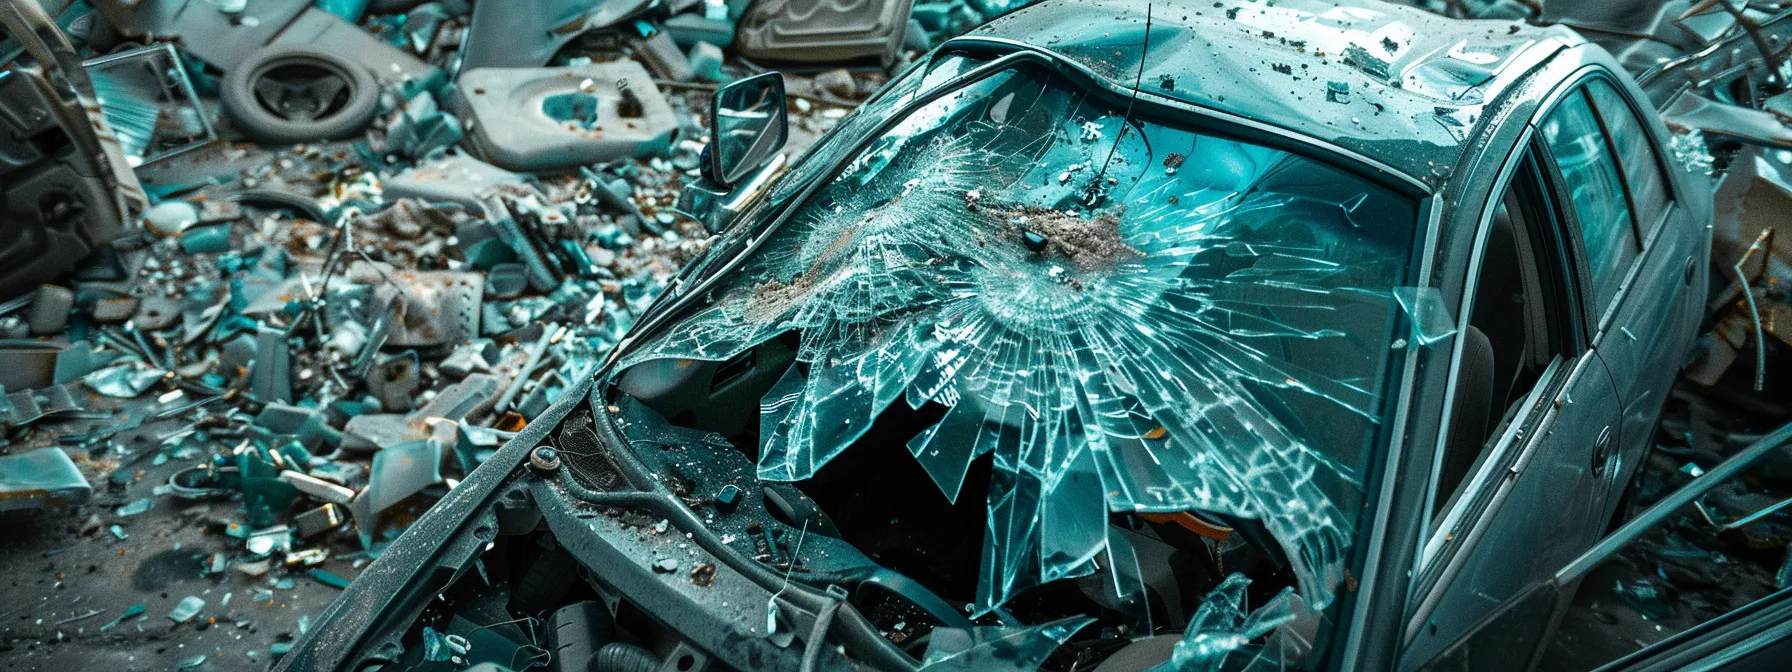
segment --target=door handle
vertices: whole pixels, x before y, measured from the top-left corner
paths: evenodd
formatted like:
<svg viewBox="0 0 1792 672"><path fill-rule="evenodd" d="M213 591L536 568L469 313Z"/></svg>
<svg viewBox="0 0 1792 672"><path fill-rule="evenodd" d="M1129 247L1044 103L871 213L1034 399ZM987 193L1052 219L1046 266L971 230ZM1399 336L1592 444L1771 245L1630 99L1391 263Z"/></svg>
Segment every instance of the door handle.
<svg viewBox="0 0 1792 672"><path fill-rule="evenodd" d="M1601 430L1596 441L1592 454L1591 470L1594 477L1602 477L1612 454L1612 427L1608 425Z"/></svg>

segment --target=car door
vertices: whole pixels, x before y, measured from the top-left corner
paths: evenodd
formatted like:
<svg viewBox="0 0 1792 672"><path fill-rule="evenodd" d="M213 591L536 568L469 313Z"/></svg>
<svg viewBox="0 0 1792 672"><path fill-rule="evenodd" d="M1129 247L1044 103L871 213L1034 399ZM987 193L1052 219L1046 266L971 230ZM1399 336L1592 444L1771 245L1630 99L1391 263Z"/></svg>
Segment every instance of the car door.
<svg viewBox="0 0 1792 672"><path fill-rule="evenodd" d="M1609 521L1621 490L1630 480L1650 444L1657 417L1702 316L1706 280L1703 263L1708 235L1688 204L1679 199L1659 147L1666 136L1658 121L1637 113L1639 96L1621 81L1599 72L1583 80L1576 107L1591 115L1561 114L1543 129L1552 147L1561 146L1557 159L1572 149L1585 147L1589 161L1573 166L1563 163L1562 172L1574 171L1582 184L1602 184L1604 177L1615 178L1620 189L1597 194L1603 201L1576 210L1614 211L1625 206L1631 230L1610 240L1627 248L1628 268L1613 268L1613 282L1621 277L1614 299L1588 322L1595 326L1594 346L1612 374L1623 406L1618 444L1601 468L1599 505L1591 511L1597 526Z"/></svg>
<svg viewBox="0 0 1792 672"><path fill-rule="evenodd" d="M1478 278L1465 292L1466 313L1448 439L1440 457L1435 520L1420 558L1401 669L1512 669L1529 664L1561 598L1552 581L1556 569L1582 552L1597 535L1586 512L1597 504L1594 465L1619 432L1619 397L1607 367L1586 339L1584 304L1597 300L1574 208L1575 184L1565 182L1543 133L1533 132L1490 197L1481 222L1480 246L1473 272ZM1474 403L1462 400L1487 387L1493 388L1486 429L1475 432ZM1494 385L1477 385L1488 369Z"/></svg>

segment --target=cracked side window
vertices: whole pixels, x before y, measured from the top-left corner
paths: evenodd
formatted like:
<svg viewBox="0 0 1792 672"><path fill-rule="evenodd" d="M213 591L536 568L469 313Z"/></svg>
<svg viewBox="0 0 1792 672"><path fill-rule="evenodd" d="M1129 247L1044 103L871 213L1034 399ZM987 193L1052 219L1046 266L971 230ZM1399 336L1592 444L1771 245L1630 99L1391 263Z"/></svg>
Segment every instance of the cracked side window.
<svg viewBox="0 0 1792 672"><path fill-rule="evenodd" d="M1129 111L1126 99L1103 100L1045 71L1020 68L999 72L919 108L858 153L693 308L625 358L619 369L659 360L738 362L755 347L795 348L794 364L770 375L749 446L764 480L802 482L855 445L892 431L949 500L971 490L966 474L987 474L985 535L973 611L987 614L1030 587L1111 568L1109 513L1201 513L1261 527L1289 571L1258 579L1298 589L1306 609L1323 609L1343 581L1357 519L1370 511L1361 479L1379 444L1390 362L1410 346L1395 291L1408 283L1417 205L1405 196L1322 161ZM872 424L899 411L927 422Z"/></svg>

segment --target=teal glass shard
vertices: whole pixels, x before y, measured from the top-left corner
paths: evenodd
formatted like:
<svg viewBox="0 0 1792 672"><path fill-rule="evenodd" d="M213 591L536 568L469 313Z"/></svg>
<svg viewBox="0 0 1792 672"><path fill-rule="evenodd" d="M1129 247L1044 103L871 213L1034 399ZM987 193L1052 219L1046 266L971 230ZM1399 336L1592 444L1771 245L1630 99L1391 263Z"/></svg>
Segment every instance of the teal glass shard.
<svg viewBox="0 0 1792 672"><path fill-rule="evenodd" d="M374 455L368 476L368 484L349 505L364 547L372 544L374 531L379 514L406 499L443 480L441 472L443 449L440 443L433 439L405 441L382 449Z"/></svg>
<svg viewBox="0 0 1792 672"><path fill-rule="evenodd" d="M1440 290L1434 287L1396 287L1394 291L1394 296L1405 313L1411 326L1411 340L1419 346L1429 346L1441 341L1456 333L1455 321L1451 317Z"/></svg>
<svg viewBox="0 0 1792 672"><path fill-rule="evenodd" d="M1306 604L1288 588L1254 611L1248 610L1245 600L1250 579L1242 573L1233 573L1208 594L1192 617L1183 637L1175 644L1170 661L1152 669L1152 672L1196 672L1229 669L1228 660L1261 660L1258 655L1269 650L1280 650L1280 642L1267 646L1258 640L1300 617Z"/></svg>
<svg viewBox="0 0 1792 672"><path fill-rule="evenodd" d="M985 626L966 628L934 628L920 668L924 672L1031 672L1038 669L1049 655L1072 636L1096 619L1084 616L1075 616L1032 626Z"/></svg>
<svg viewBox="0 0 1792 672"><path fill-rule="evenodd" d="M102 395L117 398L133 398L141 395L165 375L165 371L153 368L141 368L138 364L124 363L95 371L84 376L82 380L89 388Z"/></svg>
<svg viewBox="0 0 1792 672"><path fill-rule="evenodd" d="M1109 543L1107 514L1104 508L1087 506L1082 503L1104 499L1102 480L1098 471L1094 452L1080 447L1070 438L1078 433L1076 429L1061 429L1048 440L1055 449L1041 461L1047 468L1047 480L1040 506L1040 554L1042 580L1048 582L1093 570L1088 565Z"/></svg>
<svg viewBox="0 0 1792 672"><path fill-rule="evenodd" d="M1153 633L1148 595L1139 560L1133 545L1119 529L1110 527L1106 547L1107 590L1112 591L1117 608L1124 616L1128 634L1135 638L1150 637Z"/></svg>
<svg viewBox="0 0 1792 672"><path fill-rule="evenodd" d="M254 528L265 528L278 524L300 496L300 492L290 484L278 478L280 470L269 457L269 453L258 446L250 445L236 455L248 524Z"/></svg>
<svg viewBox="0 0 1792 672"><path fill-rule="evenodd" d="M431 627L425 625L422 629L423 660L431 662L444 662L449 661L459 653L452 650L447 640L447 636Z"/></svg>
<svg viewBox="0 0 1792 672"><path fill-rule="evenodd" d="M976 447L985 425L982 413L972 404L965 403L952 407L942 421L912 438L907 447L949 500L956 503L965 475L976 455Z"/></svg>
<svg viewBox="0 0 1792 672"><path fill-rule="evenodd" d="M192 620L206 605L206 601L196 596L186 596L168 615L169 619L179 623L185 623Z"/></svg>
<svg viewBox="0 0 1792 672"><path fill-rule="evenodd" d="M101 111L112 128L127 163L133 168L158 161L203 146L217 139L206 108L201 104L179 54L171 42L102 56L84 63Z"/></svg>
<svg viewBox="0 0 1792 672"><path fill-rule="evenodd" d="M143 615L147 611L147 607L146 603L139 602L133 604L122 613L118 617L99 628L99 632L106 632L117 627L126 621Z"/></svg>
<svg viewBox="0 0 1792 672"><path fill-rule="evenodd" d="M153 498L142 498L125 505L119 507L114 510L114 514L121 517L127 517L147 512L153 507L154 502Z"/></svg>

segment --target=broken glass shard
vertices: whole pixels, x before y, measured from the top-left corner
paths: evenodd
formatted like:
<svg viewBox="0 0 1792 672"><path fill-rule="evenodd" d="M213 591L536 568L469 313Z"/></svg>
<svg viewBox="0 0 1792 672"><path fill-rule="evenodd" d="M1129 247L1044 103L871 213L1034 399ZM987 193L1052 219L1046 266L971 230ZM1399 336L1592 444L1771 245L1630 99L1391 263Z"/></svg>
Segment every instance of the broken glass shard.
<svg viewBox="0 0 1792 672"><path fill-rule="evenodd" d="M124 363L96 371L82 377L82 381L97 393L110 397L121 398L133 398L141 395L166 374L163 370L152 368L139 368L136 364Z"/></svg>
<svg viewBox="0 0 1792 672"><path fill-rule="evenodd" d="M124 622L133 618L143 615L147 610L147 604L140 602L132 605L112 621L100 627L99 631L103 633L117 627Z"/></svg>
<svg viewBox="0 0 1792 672"><path fill-rule="evenodd" d="M1039 667L1050 654L1078 631L1096 619L1084 616L1074 616L1034 626L986 626L966 628L937 628L933 630L920 669L925 672L990 671L1013 672L1031 672Z"/></svg>
<svg viewBox="0 0 1792 672"><path fill-rule="evenodd" d="M125 505L119 507L114 510L115 515L122 517L126 517L140 514L148 511L153 507L154 501L152 498L142 498Z"/></svg>
<svg viewBox="0 0 1792 672"><path fill-rule="evenodd" d="M407 441L384 448L374 456L368 478L368 484L349 505L364 546L370 546L377 516L383 511L437 483L442 482L441 465L443 449L440 443L433 439Z"/></svg>
<svg viewBox="0 0 1792 672"><path fill-rule="evenodd" d="M1614 583L1613 592L1634 609L1645 620L1660 620L1672 617L1677 612L1675 607L1655 584L1646 579L1627 583L1621 580Z"/></svg>
<svg viewBox="0 0 1792 672"><path fill-rule="evenodd" d="M1144 575L1135 549L1118 528L1110 528L1107 540L1107 559L1104 563L1109 573L1107 590L1111 591L1115 598L1113 602L1125 616L1128 632L1137 637L1149 637L1153 630Z"/></svg>
<svg viewBox="0 0 1792 672"><path fill-rule="evenodd" d="M214 142L217 136L173 44L165 43L108 55L84 63L103 114L117 137L126 159L133 167L161 160Z"/></svg>
<svg viewBox="0 0 1792 672"><path fill-rule="evenodd" d="M1252 612L1245 603L1249 577L1235 572L1206 596L1190 621L1183 637L1174 647L1170 661L1156 668L1152 672L1190 672L1222 669L1229 657L1239 653L1260 653L1264 648L1254 642L1298 617L1302 602L1288 588Z"/></svg>
<svg viewBox="0 0 1792 672"><path fill-rule="evenodd" d="M943 417L930 427L914 427L906 446L947 498L957 500L973 461L992 460L982 572L972 612L986 615L1021 591L1054 579L1089 575L1103 553L1122 559L1107 533L1108 512L1172 513L1198 510L1261 521L1290 558L1302 595L1321 608L1332 599L1364 496L1356 475L1369 461L1391 362L1409 337L1428 343L1448 336L1449 320L1434 289L1404 286L1418 211L1412 199L1366 178L1309 157L1198 130L1132 118L1050 74L1020 67L972 74L963 88L916 106L881 134L853 119L772 190L771 209L787 194L797 201L768 223L727 231L686 282L707 295L624 358L618 370L653 360L728 360L790 332L801 337L797 360L762 399L758 475L773 482L806 480L859 439L895 401ZM876 104L884 115L915 93L904 80ZM1130 571L1115 567L1110 582L1131 586ZM961 75L964 62L934 72Z"/></svg>
<svg viewBox="0 0 1792 672"><path fill-rule="evenodd" d="M1405 313L1411 327L1411 340L1419 346L1429 346L1448 338L1456 332L1455 325L1444 302L1441 291L1434 287L1396 287L1394 291L1394 296Z"/></svg>
<svg viewBox="0 0 1792 672"><path fill-rule="evenodd" d="M192 620L206 606L206 601L196 596L186 596L169 614L169 618L177 623L185 623Z"/></svg>

